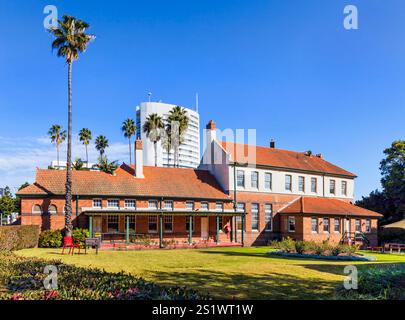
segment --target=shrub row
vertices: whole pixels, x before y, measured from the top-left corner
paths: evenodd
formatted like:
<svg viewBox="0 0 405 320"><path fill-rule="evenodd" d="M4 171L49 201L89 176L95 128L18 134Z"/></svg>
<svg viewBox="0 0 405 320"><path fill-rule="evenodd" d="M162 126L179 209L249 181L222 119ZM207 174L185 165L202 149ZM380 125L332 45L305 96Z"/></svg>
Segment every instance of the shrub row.
<svg viewBox="0 0 405 320"><path fill-rule="evenodd" d="M35 258L26 258L18 256L10 252L0 252L0 287L5 288L6 292L0 293L0 299L26 300L51 300L55 299L66 300L152 300L187 300L208 299L209 297L201 294L194 290L184 287L175 287L161 286L130 275L123 272L117 273L111 273L95 268L86 268L76 267L72 265L65 265L56 260L46 260ZM48 274L44 274L44 268L48 265L54 265L57 269L58 289L52 290L44 290L43 281Z"/></svg>
<svg viewBox="0 0 405 320"><path fill-rule="evenodd" d="M38 246L42 248L60 248L63 244L63 230L46 230L40 233ZM89 237L89 229L83 229L77 228L72 231L72 236L75 242L80 244L83 249L85 244L85 239Z"/></svg>
<svg viewBox="0 0 405 320"><path fill-rule="evenodd" d="M324 241L321 243L317 243L313 241L296 241L288 237L280 241L272 241L271 246L283 252L290 253L306 254L329 255L338 256L341 254L349 255L349 256L353 255L356 251L358 247L341 244L332 244L328 241Z"/></svg>
<svg viewBox="0 0 405 320"><path fill-rule="evenodd" d="M39 230L39 226L33 225L18 225L16 226L4 226L0 227L0 250L17 250L27 248L32 248L38 246Z"/></svg>

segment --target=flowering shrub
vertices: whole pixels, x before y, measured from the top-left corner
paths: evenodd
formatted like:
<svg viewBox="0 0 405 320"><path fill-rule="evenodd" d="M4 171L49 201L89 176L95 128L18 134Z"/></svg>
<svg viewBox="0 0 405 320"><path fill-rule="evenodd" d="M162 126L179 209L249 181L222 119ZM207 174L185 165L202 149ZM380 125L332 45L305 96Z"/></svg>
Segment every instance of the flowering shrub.
<svg viewBox="0 0 405 320"><path fill-rule="evenodd" d="M72 236L75 242L76 243L80 244L80 247L83 248L85 247L85 239L88 238L89 238L90 234L88 229L75 228L72 232Z"/></svg>
<svg viewBox="0 0 405 320"><path fill-rule="evenodd" d="M39 239L38 246L42 248L58 248L62 246L62 238L63 238L61 230L46 230L42 232L41 232L39 236Z"/></svg>
<svg viewBox="0 0 405 320"><path fill-rule="evenodd" d="M15 300L71 300L75 299L86 300L148 300L155 299L178 300L186 300L207 299L210 297L199 294L197 291L187 288L181 287L171 287L161 286L130 275L123 272L117 273L110 273L99 269L91 268L82 268L63 264L58 260L51 261L34 258L28 258L20 257L8 252L0 252L0 286L5 288L7 292L0 293L0 299ZM43 273L45 265L56 265L58 272L58 290L44 290L43 281L47 275Z"/></svg>

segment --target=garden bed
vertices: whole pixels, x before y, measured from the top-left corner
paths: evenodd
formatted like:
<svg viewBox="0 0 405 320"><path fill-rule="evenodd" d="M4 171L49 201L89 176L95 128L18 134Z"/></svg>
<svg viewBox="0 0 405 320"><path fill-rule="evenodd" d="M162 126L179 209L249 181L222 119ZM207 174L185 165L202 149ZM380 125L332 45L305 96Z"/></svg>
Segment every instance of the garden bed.
<svg viewBox="0 0 405 320"><path fill-rule="evenodd" d="M297 258L319 259L326 260L348 261L375 261L376 259L377 258L371 256L357 255L348 256L348 255L329 256L312 254L288 253L280 251L271 251L267 254L274 256L290 257Z"/></svg>

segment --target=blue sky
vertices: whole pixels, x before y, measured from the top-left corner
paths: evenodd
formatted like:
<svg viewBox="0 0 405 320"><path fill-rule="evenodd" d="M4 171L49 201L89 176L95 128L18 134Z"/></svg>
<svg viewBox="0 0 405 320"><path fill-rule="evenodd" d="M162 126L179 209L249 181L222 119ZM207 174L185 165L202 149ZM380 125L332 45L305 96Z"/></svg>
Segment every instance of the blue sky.
<svg viewBox="0 0 405 320"><path fill-rule="evenodd" d="M275 138L279 148L323 153L326 159L357 174L356 199L380 186L379 162L383 156L382 152L393 140L405 137L405 3L400 0L325 1L317 0L239 1L235 0L151 1L46 1L32 0L8 1L0 0L1 49L0 54L0 185L18 186L26 180L33 181L35 166L46 166L55 156L54 149L46 139L46 132L54 122L66 126L66 64L50 50L51 37L43 28L43 7L48 4L56 5L60 15L67 13L88 21L91 26L89 31L98 37L73 67L73 91L74 133L85 127L91 128L93 135L105 134L113 145L108 152L111 159L127 160L127 145L120 131L121 122L128 117L135 117L135 106L146 99L150 90L155 100L193 107L195 93L199 92L201 123L202 127L212 117L220 128L257 128L257 144L268 145L270 138ZM343 28L343 7L348 4L357 5L359 12L359 29L351 32ZM84 149L75 142L74 156L84 157Z"/></svg>

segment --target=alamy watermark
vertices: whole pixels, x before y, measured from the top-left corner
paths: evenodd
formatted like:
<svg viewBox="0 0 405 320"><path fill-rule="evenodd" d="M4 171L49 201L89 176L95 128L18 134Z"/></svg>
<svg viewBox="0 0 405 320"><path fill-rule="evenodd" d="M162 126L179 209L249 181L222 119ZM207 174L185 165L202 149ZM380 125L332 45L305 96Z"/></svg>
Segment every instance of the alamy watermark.
<svg viewBox="0 0 405 320"><path fill-rule="evenodd" d="M357 6L353 5L347 5L346 7L345 5L343 12L345 16L343 21L343 25L346 30L356 30L359 28L358 25L358 10Z"/></svg>
<svg viewBox="0 0 405 320"><path fill-rule="evenodd" d="M57 290L58 288L58 270L56 266L54 265L46 265L44 269L44 274L48 274L47 275L43 281L44 288L47 290Z"/></svg>
<svg viewBox="0 0 405 320"><path fill-rule="evenodd" d="M345 289L348 290L357 290L358 288L358 271L356 266L350 265L351 266L346 266L344 269L344 274L348 275L347 276L344 280L343 284Z"/></svg>

